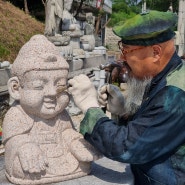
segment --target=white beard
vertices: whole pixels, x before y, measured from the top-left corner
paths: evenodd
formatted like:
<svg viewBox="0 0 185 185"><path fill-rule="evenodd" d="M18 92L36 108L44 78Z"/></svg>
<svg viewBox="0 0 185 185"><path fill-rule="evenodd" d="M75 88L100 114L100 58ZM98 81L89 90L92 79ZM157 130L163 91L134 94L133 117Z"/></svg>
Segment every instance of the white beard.
<svg viewBox="0 0 185 185"><path fill-rule="evenodd" d="M146 86L150 85L151 83L152 78L145 79L143 80L139 80L135 78L129 78L127 82L127 95L125 99L124 111L123 115L125 115L130 116L136 113L136 112L140 106L142 102L144 93L146 88Z"/></svg>

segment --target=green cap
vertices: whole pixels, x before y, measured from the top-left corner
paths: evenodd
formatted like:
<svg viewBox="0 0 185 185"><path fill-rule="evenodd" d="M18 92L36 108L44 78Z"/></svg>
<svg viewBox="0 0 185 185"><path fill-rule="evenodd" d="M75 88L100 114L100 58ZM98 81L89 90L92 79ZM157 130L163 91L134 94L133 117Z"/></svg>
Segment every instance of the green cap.
<svg viewBox="0 0 185 185"><path fill-rule="evenodd" d="M123 44L134 45L142 45L146 46L147 45L151 45L164 42L169 40L174 37L175 34L173 30L174 28L177 24L177 15L171 12L150 11L148 12L142 13L135 16L134 17L127 20L123 23L120 22L118 25L113 28L113 32L122 39Z"/></svg>

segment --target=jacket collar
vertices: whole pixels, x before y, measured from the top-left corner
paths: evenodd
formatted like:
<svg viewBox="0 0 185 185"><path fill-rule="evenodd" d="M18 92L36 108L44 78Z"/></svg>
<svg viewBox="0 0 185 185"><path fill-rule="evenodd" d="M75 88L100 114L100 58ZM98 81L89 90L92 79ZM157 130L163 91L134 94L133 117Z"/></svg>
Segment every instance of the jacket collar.
<svg viewBox="0 0 185 185"><path fill-rule="evenodd" d="M182 61L180 57L178 56L176 52L175 52L169 62L163 70L156 76L152 79L151 86L155 85L156 84L162 79L166 77L170 72L177 68L177 66L182 65Z"/></svg>

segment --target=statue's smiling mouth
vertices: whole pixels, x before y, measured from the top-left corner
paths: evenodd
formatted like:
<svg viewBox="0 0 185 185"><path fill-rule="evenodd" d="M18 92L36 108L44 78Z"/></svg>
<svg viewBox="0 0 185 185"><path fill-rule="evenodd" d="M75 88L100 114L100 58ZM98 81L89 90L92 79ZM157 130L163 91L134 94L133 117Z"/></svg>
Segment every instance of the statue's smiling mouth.
<svg viewBox="0 0 185 185"><path fill-rule="evenodd" d="M47 109L51 109L55 108L56 104L56 101L54 100L46 100L48 101L44 101L44 105Z"/></svg>

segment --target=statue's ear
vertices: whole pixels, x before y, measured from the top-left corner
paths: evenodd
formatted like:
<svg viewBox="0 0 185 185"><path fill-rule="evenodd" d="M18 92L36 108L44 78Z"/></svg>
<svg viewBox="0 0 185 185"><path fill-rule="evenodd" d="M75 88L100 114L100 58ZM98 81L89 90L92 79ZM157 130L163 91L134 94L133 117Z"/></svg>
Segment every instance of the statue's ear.
<svg viewBox="0 0 185 185"><path fill-rule="evenodd" d="M16 100L20 100L20 96L19 92L20 84L19 79L17 77L13 77L9 79L8 82L8 87L9 93L12 98Z"/></svg>

